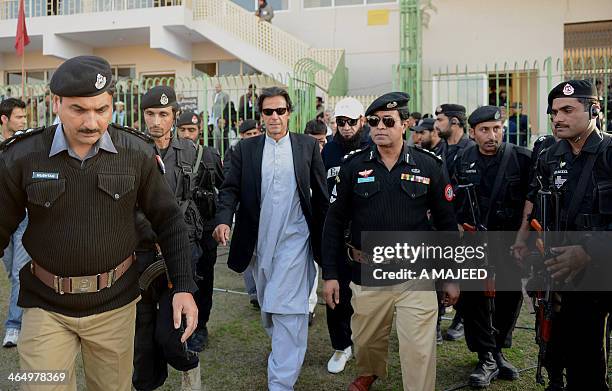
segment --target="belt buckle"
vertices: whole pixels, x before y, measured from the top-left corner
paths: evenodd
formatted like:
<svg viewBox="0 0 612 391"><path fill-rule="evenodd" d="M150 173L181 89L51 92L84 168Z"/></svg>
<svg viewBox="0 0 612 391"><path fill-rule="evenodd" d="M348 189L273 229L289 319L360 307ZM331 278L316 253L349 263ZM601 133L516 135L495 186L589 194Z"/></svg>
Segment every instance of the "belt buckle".
<svg viewBox="0 0 612 391"><path fill-rule="evenodd" d="M95 275L93 276L69 277L70 283L70 293L93 293L99 291L98 284L98 279L99 275Z"/></svg>

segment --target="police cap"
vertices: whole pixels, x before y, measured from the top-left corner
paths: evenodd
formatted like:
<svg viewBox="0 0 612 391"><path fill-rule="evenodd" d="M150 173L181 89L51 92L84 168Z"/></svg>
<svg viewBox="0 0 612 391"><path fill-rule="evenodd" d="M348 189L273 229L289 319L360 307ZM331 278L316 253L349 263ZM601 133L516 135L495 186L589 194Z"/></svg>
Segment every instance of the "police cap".
<svg viewBox="0 0 612 391"><path fill-rule="evenodd" d="M50 83L50 89L53 94L63 97L91 97L99 95L107 91L114 86L110 64L103 58L95 56L78 56L67 60L59 66L52 76Z"/></svg>
<svg viewBox="0 0 612 391"><path fill-rule="evenodd" d="M442 104L436 108L435 115L442 114L450 118L453 117L462 118L466 118L466 109L464 106L457 104Z"/></svg>
<svg viewBox="0 0 612 391"><path fill-rule="evenodd" d="M399 109L406 108L409 101L410 97L407 93L401 92L392 92L383 95L374 100L367 109L364 116L370 116L375 112L381 110L395 110Z"/></svg>
<svg viewBox="0 0 612 391"><path fill-rule="evenodd" d="M424 118L418 126L414 127L414 131L418 133L421 133L426 130L431 131L435 128L434 127L435 119L431 118Z"/></svg>
<svg viewBox="0 0 612 391"><path fill-rule="evenodd" d="M196 113L192 111L186 111L180 115L177 121L177 127L183 126L186 125L199 125L200 123L200 119L197 113Z"/></svg>
<svg viewBox="0 0 612 391"><path fill-rule="evenodd" d="M143 97L141 102L141 106L142 110L153 108L178 107L176 98L176 94L173 88L169 86L155 86L145 93Z"/></svg>
<svg viewBox="0 0 612 391"><path fill-rule="evenodd" d="M548 96L548 105L552 107L553 100L557 98L575 98L598 99L598 94L594 85L589 80L570 80L561 83L554 87L550 92Z"/></svg>
<svg viewBox="0 0 612 391"><path fill-rule="evenodd" d="M242 133L244 133L250 130L257 128L257 121L256 121L252 119L248 119L243 121L239 128L239 132Z"/></svg>
<svg viewBox="0 0 612 391"><path fill-rule="evenodd" d="M475 128L475 126L483 122L494 121L500 121L502 120L500 107L494 106L486 105L478 108L472 112L468 119L468 122L471 128Z"/></svg>

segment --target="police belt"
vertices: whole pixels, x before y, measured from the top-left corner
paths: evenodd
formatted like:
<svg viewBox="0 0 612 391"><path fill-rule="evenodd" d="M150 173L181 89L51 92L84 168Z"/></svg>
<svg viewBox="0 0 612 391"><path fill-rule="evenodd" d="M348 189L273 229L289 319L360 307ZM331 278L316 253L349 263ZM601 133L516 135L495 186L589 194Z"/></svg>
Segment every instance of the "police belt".
<svg viewBox="0 0 612 391"><path fill-rule="evenodd" d="M88 276L66 277L60 277L48 271L34 261L31 262L30 269L31 273L47 286L55 290L55 292L61 294L68 293L72 294L91 293L99 292L102 289L111 287L129 268L135 259L135 256L132 254L113 269L106 272Z"/></svg>

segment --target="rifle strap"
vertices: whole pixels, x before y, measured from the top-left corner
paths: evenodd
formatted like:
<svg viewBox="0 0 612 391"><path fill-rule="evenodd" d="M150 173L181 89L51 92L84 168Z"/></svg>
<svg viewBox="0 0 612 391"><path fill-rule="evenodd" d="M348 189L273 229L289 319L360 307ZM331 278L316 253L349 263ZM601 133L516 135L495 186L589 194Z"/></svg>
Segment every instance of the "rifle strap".
<svg viewBox="0 0 612 391"><path fill-rule="evenodd" d="M202 158L203 154L203 150L204 150L203 146L198 144L198 149L197 156L195 164L193 171L194 174L197 175Z"/></svg>
<svg viewBox="0 0 612 391"><path fill-rule="evenodd" d="M486 218L485 216L484 223L487 228L489 225L489 220L491 213L494 208L500 193L502 187L509 161L512 155L513 144L509 143L504 143L504 149L500 165L498 171L489 200L489 203Z"/></svg>
<svg viewBox="0 0 612 391"><path fill-rule="evenodd" d="M589 155L582 170L579 181L575 190L569 206L567 215L566 226L572 222L574 222L583 199L586 192L586 189L588 182L592 177L592 171L598 155L601 150L605 150L610 144L612 137L607 137L604 135L603 139L595 153Z"/></svg>

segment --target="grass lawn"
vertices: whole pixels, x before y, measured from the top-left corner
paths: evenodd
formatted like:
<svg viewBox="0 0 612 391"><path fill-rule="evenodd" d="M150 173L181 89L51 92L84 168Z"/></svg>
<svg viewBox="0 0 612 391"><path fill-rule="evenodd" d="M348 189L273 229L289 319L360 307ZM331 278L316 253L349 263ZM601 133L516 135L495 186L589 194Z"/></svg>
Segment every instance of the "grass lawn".
<svg viewBox="0 0 612 391"><path fill-rule="evenodd" d="M215 292L211 317L208 327L210 336L209 347L200 354L204 390L212 391L266 390L266 378L267 356L269 352L269 340L260 323L259 313L250 304L247 296L233 293ZM326 364L332 353L325 318L325 307L320 298L314 325L310 328L308 349L302 371L295 389L304 391L333 390L344 390L356 375L354 361L350 361L343 373L336 375L328 374ZM437 390L447 390L466 381L469 374L477 362L476 355L469 352L463 341L447 342L438 347ZM517 329L514 334L514 347L506 352L506 357L519 368L531 367L536 364L537 346L533 343L535 333L531 330ZM399 362L397 337L394 330L391 337L388 379L376 382L372 390L401 390L401 372ZM227 268L224 255L226 249L220 249L220 255L216 268L215 287L244 292L242 277ZM5 379L9 373L18 369L18 355L16 349L0 349L0 391L19 389ZM544 390L534 382L535 369L531 369L521 374L520 379L513 382L495 381L489 390L517 391ZM9 285L4 272L0 272L0 313L4 322L9 290ZM180 390L180 377L177 371L171 370L170 376L161 390ZM518 326L533 327L533 316L529 314L529 307L525 302ZM78 372L79 390L84 389L83 374L79 361ZM449 327L450 321L445 320L442 329Z"/></svg>

